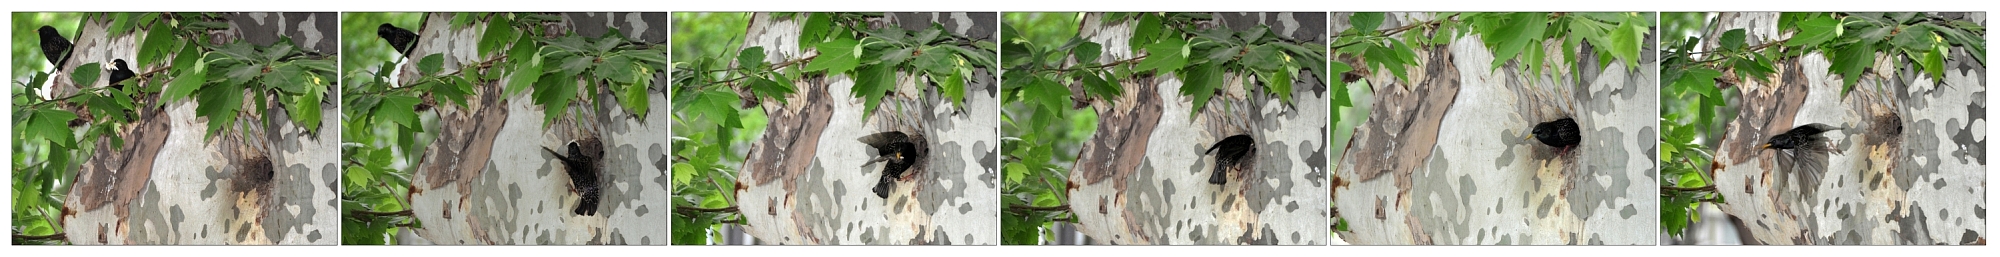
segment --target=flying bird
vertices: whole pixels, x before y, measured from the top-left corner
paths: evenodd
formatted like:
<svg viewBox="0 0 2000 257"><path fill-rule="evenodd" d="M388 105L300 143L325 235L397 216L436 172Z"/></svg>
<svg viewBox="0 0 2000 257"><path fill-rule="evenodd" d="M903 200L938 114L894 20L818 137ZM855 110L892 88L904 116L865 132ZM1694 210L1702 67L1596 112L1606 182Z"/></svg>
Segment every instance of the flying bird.
<svg viewBox="0 0 2000 257"><path fill-rule="evenodd" d="M38 30L40 37L40 46L44 55L51 64L56 67L56 70L61 70L63 64L67 59L67 55L73 45L67 38L62 36L54 27L44 25Z"/></svg>
<svg viewBox="0 0 2000 257"><path fill-rule="evenodd" d="M1536 124L1532 129L1532 134L1528 137L1531 139L1537 139L1542 143L1549 146L1558 148L1565 152L1581 142L1579 126L1572 118L1562 118L1557 120Z"/></svg>
<svg viewBox="0 0 2000 257"><path fill-rule="evenodd" d="M1797 186L1802 194L1807 200L1813 197L1824 172L1829 153L1842 153L1839 149L1833 147L1829 144L1830 140L1821 134L1841 128L1819 123L1813 123L1793 128L1785 132L1771 137L1761 148L1766 149L1776 149L1779 153L1776 157L1781 171L1791 174L1795 174L1800 179L1796 185L1784 185L1781 181L1781 186Z"/></svg>
<svg viewBox="0 0 2000 257"><path fill-rule="evenodd" d="M378 26L378 35L383 38L400 54L407 58L409 53L415 46L418 41L418 34L408 30L397 27L387 23Z"/></svg>
<svg viewBox="0 0 2000 257"><path fill-rule="evenodd" d="M1255 152L1255 140L1247 134L1240 134L1224 138L1211 146L1203 155L1216 154L1214 171L1208 183L1219 185L1226 184L1228 176L1227 172L1229 167L1240 166L1245 163L1244 157L1251 155Z"/></svg>
<svg viewBox="0 0 2000 257"><path fill-rule="evenodd" d="M886 199L895 181L906 174L911 167L923 161L927 154L925 147L920 140L902 132L892 131L873 134L857 139L875 149L877 156L864 163L863 167L879 162L883 163L882 174L877 185L871 189L880 198Z"/></svg>
<svg viewBox="0 0 2000 257"><path fill-rule="evenodd" d="M601 189L599 185L597 161L602 156L602 150L597 141L593 139L586 139L581 143L574 141L567 143L568 156L566 156L544 147L545 151L559 159L566 168L566 172L570 177L572 190L579 193L581 198L573 213L577 215L592 216L596 214L601 196Z"/></svg>

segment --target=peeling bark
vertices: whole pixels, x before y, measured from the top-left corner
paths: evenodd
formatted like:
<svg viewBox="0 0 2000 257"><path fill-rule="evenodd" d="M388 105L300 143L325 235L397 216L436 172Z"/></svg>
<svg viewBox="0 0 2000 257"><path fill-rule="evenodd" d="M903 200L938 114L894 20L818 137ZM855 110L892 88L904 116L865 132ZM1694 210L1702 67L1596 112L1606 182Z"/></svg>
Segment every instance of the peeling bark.
<svg viewBox="0 0 2000 257"><path fill-rule="evenodd" d="M242 118L234 129L206 139L207 119L196 117L193 100L165 103L163 108L150 107L156 95L140 95L137 121L119 128L116 134L127 142L123 149L110 148L109 139L99 139L96 153L84 161L64 206L63 224L71 244L212 245L239 244L336 245L338 225L336 190L338 169L334 162L339 150L337 140L322 135L337 134L338 117L324 117L317 133L293 125L277 104L266 110L245 109L265 116ZM222 41L240 39L263 46L275 43L276 35L332 35L336 26L313 26L333 23L333 13L232 13L223 15L232 27L210 33ZM109 63L114 59L136 60L137 42L144 29L125 35L111 35L107 30L112 21L99 17L84 23L70 62L61 64L66 71L87 63ZM54 77L56 95L73 94L86 87L71 84L67 71ZM313 52L336 53L338 48L332 45L294 41ZM165 62L134 68L140 72L168 69ZM321 106L322 113L338 113L337 105ZM109 80L101 78L88 87L107 87Z"/></svg>
<svg viewBox="0 0 2000 257"><path fill-rule="evenodd" d="M1078 230L1099 242L1114 244L1195 245L1322 245L1328 243L1328 211L1317 206L1327 201L1327 125L1330 95L1318 78L1325 75L1302 72L1294 80L1293 104L1283 103L1261 86L1245 92L1243 79L1232 75L1211 102L1191 118L1192 101L1178 93L1182 84L1172 73L1117 82L1125 90L1109 104L1090 104L1099 117L1098 131L1083 146L1069 178L1068 204L1077 216ZM1218 13L1203 26L1216 26L1243 31L1260 24L1270 26L1273 32L1288 39L1325 43L1325 13ZM1129 43L1135 22L1105 22L1101 13L1089 13L1082 19L1079 37L1103 45L1100 63L1136 58ZM1257 152L1248 158L1250 170L1232 171L1227 183L1218 186L1207 182L1216 161L1202 152L1223 138L1240 134L1253 135Z"/></svg>
<svg viewBox="0 0 2000 257"><path fill-rule="evenodd" d="M1974 60L1965 49L1953 47L1946 61L1944 84L1937 84L1912 63L1898 62L1892 55L1876 57L1869 73L1843 98L1841 76L1827 72L1831 63L1819 52L1777 62L1778 72L1766 83L1746 78L1735 88L1742 94L1738 118L1729 122L1717 152L1714 181L1727 202L1717 206L1747 227L1749 237L1763 244L1859 244L1864 245L1983 244L1985 236L1985 182L1984 121L1985 67ZM1816 194L1799 194L1807 188L1787 188L1799 178L1782 171L1778 152L1758 148L1771 136L1810 122L1844 128L1822 134L1842 153L1826 157L1821 181L1807 185ZM1719 23L1707 34L1718 35L1732 29L1745 28L1748 42L1782 41L1790 36L1777 30L1778 12L1719 13ZM1982 13L1946 13L1935 15L1985 24ZM1712 43L1703 45L1704 51L1718 47Z"/></svg>
<svg viewBox="0 0 2000 257"><path fill-rule="evenodd" d="M1409 72L1416 84L1407 84L1384 72L1364 78L1376 93L1374 110L1358 128L1335 174L1334 205L1336 215L1348 222L1350 230L1338 233L1348 243L1381 245L1560 244L1653 244L1659 204L1651 186L1657 185L1657 61L1648 42L1637 68L1614 63L1600 69L1589 49L1561 49L1559 40L1541 44L1547 52L1578 51L1581 63L1567 64L1541 74L1531 74L1516 62L1495 70L1491 64L1494 57L1476 35L1467 35L1435 48L1418 48L1419 64ZM1535 124L1567 117L1575 119L1583 131L1583 142L1565 154L1526 137ZM1392 13L1384 28L1434 19L1428 13ZM1335 13L1334 31L1346 30L1348 13ZM1563 63L1559 54L1550 54L1548 63Z"/></svg>
<svg viewBox="0 0 2000 257"><path fill-rule="evenodd" d="M411 208L424 227L412 229L425 242L440 244L523 245L567 245L584 244L655 245L666 244L667 178L666 173L668 104L662 91L649 92L650 110L645 117L635 117L619 106L609 92L598 92L601 102L574 101L567 116L554 119L545 128L543 107L532 103L533 90L509 97L501 92L506 79L476 85L464 108L444 103L423 116L436 122L437 139L424 150L424 158L412 181ZM443 54L443 72L452 72L499 56L477 54L477 43L486 25L482 22L451 30L451 13L433 13L417 31L422 39L409 55L415 60L431 54ZM602 195L596 215L582 216L571 213L581 198L568 190L571 182L559 157L545 153L543 148L564 149L567 142L589 138L599 139L604 147L599 178ZM630 40L655 44L665 43L647 36L666 32L665 13L568 14L550 31L564 31L604 33L616 27ZM399 64L398 80L407 83L419 79L414 60ZM654 88L664 88L666 80L663 73L655 75ZM590 81L578 80L576 85L581 88Z"/></svg>
<svg viewBox="0 0 2000 257"><path fill-rule="evenodd" d="M794 82L799 89L787 98L788 106L766 103L761 107L770 120L763 135L751 145L735 188L746 231L761 242L794 245L865 244L869 245L908 244L990 245L998 244L998 154L998 89L991 71L980 69L967 79L964 108L953 107L952 101L918 75L898 74L898 86L864 122L864 102L849 93L855 81L844 75L809 77ZM899 131L924 137L930 151L923 162L909 169L884 200L870 192L881 174L881 165L862 165L874 156L874 149L856 139L885 131ZM805 13L788 20L760 12L752 16L742 47L764 47L767 63L779 63L816 55L810 47L797 45ZM871 25L923 29L941 23L950 34L981 40L996 38L997 13L889 13Z"/></svg>

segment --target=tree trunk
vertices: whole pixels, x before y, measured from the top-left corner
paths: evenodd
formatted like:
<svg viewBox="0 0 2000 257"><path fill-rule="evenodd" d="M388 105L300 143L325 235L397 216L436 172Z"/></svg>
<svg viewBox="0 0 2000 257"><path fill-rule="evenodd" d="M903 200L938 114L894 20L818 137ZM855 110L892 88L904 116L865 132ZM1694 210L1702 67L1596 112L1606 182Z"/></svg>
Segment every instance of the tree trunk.
<svg viewBox="0 0 2000 257"><path fill-rule="evenodd" d="M1985 222L1984 97L1984 67L1963 48L1953 47L1946 61L1942 86L1911 63L1899 62L1896 55L1878 55L1866 76L1842 97L1842 77L1828 72L1829 60L1818 52L1778 62L1769 84L1746 78L1735 88L1742 94L1738 117L1729 122L1715 158L1714 182L1727 202L1718 204L1721 210L1740 220L1759 244L1984 244ZM1824 133L1839 153L1825 158L1823 179L1787 190L1787 185L1800 179L1780 170L1779 151L1759 148L1772 136L1811 122L1845 128ZM1717 25L1705 33L1710 39L1732 29L1746 29L1746 42L1779 42L1789 37L1776 27L1779 13L1720 13ZM1941 15L1984 25L1984 16L1979 12ZM1704 50L1719 47L1713 42L1703 45ZM1814 194L1798 193L1809 188Z"/></svg>
<svg viewBox="0 0 2000 257"><path fill-rule="evenodd" d="M246 111L262 113L264 117L244 117L239 126L210 139L205 136L208 120L197 117L191 100L165 103L163 108L139 106L137 121L119 129L117 135L126 141L123 149L113 149L106 140L99 140L94 154L84 161L65 201L63 219L65 233L71 244L129 244L204 245L240 244L333 245L338 234L337 169L334 156L339 154L337 132L325 129L313 132L292 125L282 109L257 110L245 107ZM259 45L273 44L278 35L292 35L295 43L321 53L337 53L331 38L307 35L334 35L337 19L334 13L270 13L262 14L224 14L231 28L211 33L217 43L240 39ZM134 60L143 29L126 35L111 35L107 30L113 21L97 16L81 27L71 61L61 64L67 72L87 63L109 64L114 59ZM253 169L273 169L269 186L239 181L237 177ZM55 78L57 95L74 94L78 89L63 71ZM175 68L164 62L133 68L139 73ZM328 116L321 119L321 128L338 128L338 117ZM322 113L339 113L336 105L321 106ZM101 78L92 87L108 86L108 79ZM152 102L155 94L137 101Z"/></svg>
<svg viewBox="0 0 2000 257"><path fill-rule="evenodd" d="M1495 70L1491 63L1495 57L1475 33L1460 37L1438 48L1417 48L1419 64L1410 71L1412 83L1404 83L1384 71L1365 78L1376 94L1372 113L1357 129L1334 178L1335 213L1349 224L1350 230L1339 233L1343 240L1357 244L1395 245L1524 244L1655 244L1658 204L1652 186L1657 184L1657 57L1651 49L1654 36L1649 34L1637 68L1615 62L1598 70L1597 57L1587 46L1562 50L1560 40L1541 43L1547 52L1577 51L1579 63L1564 65L1541 74L1531 74L1517 62ZM1567 154L1527 138L1532 125L1569 116L1581 126L1583 141ZM1434 19L1427 13L1391 13L1382 26L1391 27ZM1346 30L1348 13L1336 13L1334 31ZM1560 54L1549 54L1549 63L1562 63Z"/></svg>
<svg viewBox="0 0 2000 257"><path fill-rule="evenodd" d="M1097 242L1114 244L1197 245L1325 245L1328 238L1328 211L1318 206L1326 202L1327 183L1326 150L1329 94L1319 75L1303 71L1294 80L1293 104L1283 103L1259 86L1245 92L1243 77L1233 74L1209 104L1190 118L1194 103L1180 93L1181 81L1169 73L1117 82L1125 90L1110 102L1090 105L1100 118L1097 132L1085 143L1069 177L1068 206L1077 216L1078 229ZM1257 25L1268 25L1279 37L1325 44L1325 13L1219 13L1203 24L1245 31ZM1103 45L1102 63L1137 57L1129 43L1136 22L1124 21L1105 23L1103 13L1088 13L1081 22L1079 37ZM1249 170L1231 172L1229 182L1221 185L1208 184L1216 160L1202 153L1225 137L1246 133L1256 140Z"/></svg>
<svg viewBox="0 0 2000 257"><path fill-rule="evenodd" d="M668 115L664 90L649 91L650 110L645 117L635 117L617 105L609 91L596 91L601 102L573 101L570 114L545 124L543 107L532 102L533 89L510 97L502 94L506 79L473 86L475 92L467 96L467 108L441 103L425 119L436 124L437 137L424 151L424 158L413 178L410 208L424 226L412 229L425 241L438 244L566 245L583 244L630 244L647 245L666 244L667 183L666 170ZM479 22L453 30L451 13L432 13L419 29L420 43L409 54L411 60L434 54L443 54L443 72L448 73L500 57L500 53L485 55L477 53L477 44L487 24ZM575 215L571 212L581 198L569 191L570 180L560 159L542 149L564 149L567 142L597 138L604 148L600 178L603 194L596 215ZM630 40L661 45L666 28L666 13L571 14L548 31L554 36L568 31L594 37L616 27ZM400 64L398 79L406 84L419 78L415 60ZM655 75L654 88L665 88L664 72ZM579 78L578 92L592 93L582 83L594 83Z"/></svg>
<svg viewBox="0 0 2000 257"><path fill-rule="evenodd" d="M855 81L845 75L810 76L794 82L799 88L787 98L790 105L762 104L770 121L762 137L752 143L734 191L749 234L762 242L781 244L931 244L988 245L998 244L998 132L997 89L993 72L981 69L968 78L963 108L954 107L949 98L918 76L902 73L895 91L884 97L879 108L864 120L864 102L849 93ZM885 131L914 131L926 138L930 156L905 174L914 178L898 181L886 200L870 193L881 173L876 166L864 166L874 149L856 139ZM788 19L774 17L768 13L753 14L742 48L764 47L767 63L780 63L817 55L811 47L797 45L806 13ZM953 35L989 41L996 37L997 13L890 13L874 24L920 29L941 23Z"/></svg>

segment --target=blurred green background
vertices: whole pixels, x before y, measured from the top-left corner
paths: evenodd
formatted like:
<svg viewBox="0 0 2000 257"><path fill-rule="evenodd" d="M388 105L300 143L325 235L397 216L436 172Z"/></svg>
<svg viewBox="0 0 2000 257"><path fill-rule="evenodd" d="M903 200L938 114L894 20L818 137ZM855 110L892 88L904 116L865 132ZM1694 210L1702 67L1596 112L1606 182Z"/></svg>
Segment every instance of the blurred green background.
<svg viewBox="0 0 2000 257"><path fill-rule="evenodd" d="M46 25L54 27L66 37L72 39L76 38L76 31L81 22L84 13L41 13L15 12L12 19L12 55L11 72L9 78L15 81L24 83L36 71L52 71L53 67L42 54L39 44L39 36L36 30L42 26Z"/></svg>
<svg viewBox="0 0 2000 257"><path fill-rule="evenodd" d="M378 68L381 63L399 58L398 53L376 34L377 28L385 22L401 28L417 32L424 13L360 13L348 12L342 13L341 28L341 49L342 69L347 73Z"/></svg>

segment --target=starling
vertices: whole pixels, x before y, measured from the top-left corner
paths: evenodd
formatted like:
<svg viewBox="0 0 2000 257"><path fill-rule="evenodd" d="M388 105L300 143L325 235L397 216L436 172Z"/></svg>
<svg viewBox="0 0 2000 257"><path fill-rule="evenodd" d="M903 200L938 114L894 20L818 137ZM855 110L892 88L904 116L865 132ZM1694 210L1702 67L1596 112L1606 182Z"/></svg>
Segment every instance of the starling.
<svg viewBox="0 0 2000 257"><path fill-rule="evenodd" d="M568 155L559 154L554 151L544 147L545 151L561 160L572 182L571 186L581 197L577 207L572 212L577 215L591 216L596 215L601 194L598 179L598 168L595 164L603 152L598 142L593 139L587 139L580 143L573 141L567 144Z"/></svg>
<svg viewBox="0 0 2000 257"><path fill-rule="evenodd" d="M1553 121L1545 122L1535 125L1532 129L1532 134L1528 137L1531 139L1537 139L1544 144L1566 150L1576 145L1581 141L1578 124L1571 118L1564 118Z"/></svg>
<svg viewBox="0 0 2000 257"><path fill-rule="evenodd" d="M1228 177L1227 172L1227 168L1234 166L1239 166L1244 163L1244 157L1250 155L1256 151L1255 146L1255 140L1250 136L1246 134L1240 134L1224 138L1212 146L1202 154L1207 155L1214 153L1219 149L1222 150L1216 156L1214 171L1208 182L1212 184L1221 185L1226 183Z"/></svg>
<svg viewBox="0 0 2000 257"><path fill-rule="evenodd" d="M858 139L876 150L877 156L862 165L864 167L879 162L883 163L882 173L877 185L871 189L878 197L886 199L895 180L903 176L910 168L923 161L927 154L921 142L902 132L892 131L868 135Z"/></svg>
<svg viewBox="0 0 2000 257"><path fill-rule="evenodd" d="M1783 133L1771 137L1761 148L1779 150L1776 160L1780 163L1778 168L1787 173L1796 174L1800 180L1797 185L1800 189L1802 194L1809 199L1813 196L1821 177L1829 153L1840 153L1839 149L1834 148L1828 143L1829 139L1820 134L1830 131L1840 129L1826 124L1814 123L1797 127Z"/></svg>
<svg viewBox="0 0 2000 257"><path fill-rule="evenodd" d="M72 47L72 43L67 38L62 36L54 27L44 25L38 31L40 35L40 46L44 55L51 64L56 67L56 70L61 70L63 64L67 59L67 54Z"/></svg>
<svg viewBox="0 0 2000 257"><path fill-rule="evenodd" d="M135 75L134 71L129 69L127 63L121 59L114 59L113 64L115 69L111 71L109 85L116 90L123 90L123 85L119 83L136 76Z"/></svg>
<svg viewBox="0 0 2000 257"><path fill-rule="evenodd" d="M383 38L400 54L406 57L413 48L418 40L418 34L411 31L396 27L388 23L384 23L378 27L378 35Z"/></svg>

